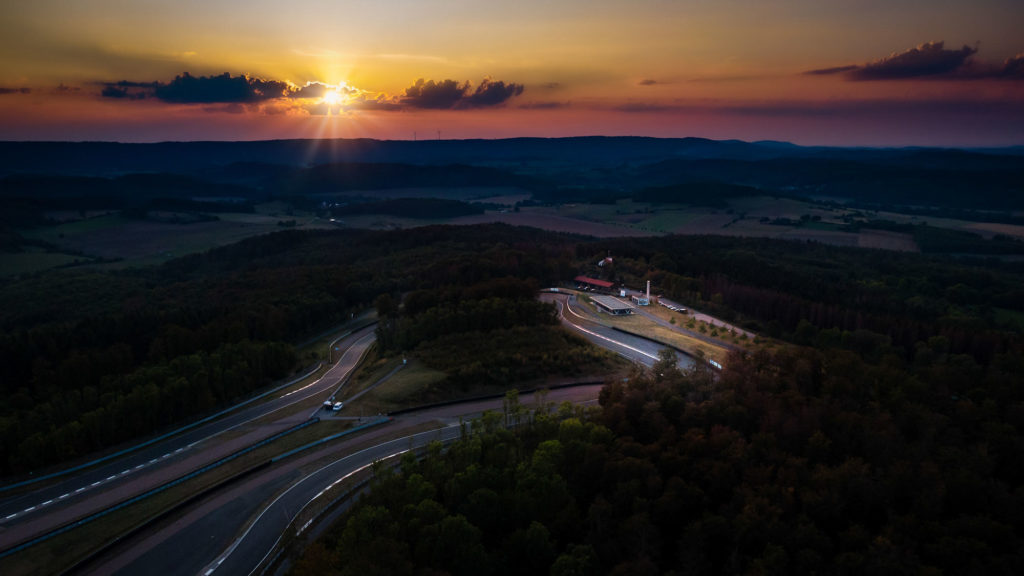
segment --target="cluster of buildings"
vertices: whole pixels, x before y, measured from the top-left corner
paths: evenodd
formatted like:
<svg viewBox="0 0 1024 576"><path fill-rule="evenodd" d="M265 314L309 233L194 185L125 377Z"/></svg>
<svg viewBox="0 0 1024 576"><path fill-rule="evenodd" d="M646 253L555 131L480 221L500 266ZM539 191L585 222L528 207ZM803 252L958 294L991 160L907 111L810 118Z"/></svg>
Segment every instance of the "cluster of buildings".
<svg viewBox="0 0 1024 576"><path fill-rule="evenodd" d="M595 293L590 299L603 311L615 315L621 315L632 314L635 306L647 306L651 304L650 287L650 281L648 281L646 294L635 294L630 296L631 304L619 299L627 297L627 292L624 288L619 291L619 297L611 296L615 291L615 285L611 282L580 275L574 279L578 289Z"/></svg>

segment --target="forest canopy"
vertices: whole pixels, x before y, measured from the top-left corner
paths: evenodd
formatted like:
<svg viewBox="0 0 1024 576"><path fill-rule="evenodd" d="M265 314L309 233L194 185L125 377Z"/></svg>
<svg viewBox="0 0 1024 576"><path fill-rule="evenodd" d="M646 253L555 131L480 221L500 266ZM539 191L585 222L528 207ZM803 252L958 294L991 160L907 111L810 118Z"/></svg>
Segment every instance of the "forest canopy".
<svg viewBox="0 0 1024 576"><path fill-rule="evenodd" d="M475 574L619 574L623 575L755 573L794 574L1017 573L1024 562L1021 515L1024 510L1024 445L1020 434L1024 413L1019 392L1004 389L1021 368L1019 357L985 373L979 386L1001 388L1011 397L979 401L951 396L942 387L930 388L910 368L868 363L848 351L799 348L775 354L733 355L717 378L702 366L681 373L667 357L655 369L604 385L598 410L542 407L535 413L507 398L504 415L492 413L473 423L473 432L444 451L439 443L419 459L407 454L399 470L379 469L370 492L322 538L310 544L293 568L292 574Z"/></svg>

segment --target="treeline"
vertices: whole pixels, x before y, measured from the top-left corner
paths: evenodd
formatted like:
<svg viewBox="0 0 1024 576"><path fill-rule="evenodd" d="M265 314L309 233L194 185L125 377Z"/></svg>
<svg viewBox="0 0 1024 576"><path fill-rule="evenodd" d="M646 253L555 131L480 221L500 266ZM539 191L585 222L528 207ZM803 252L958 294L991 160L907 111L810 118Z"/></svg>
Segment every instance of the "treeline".
<svg viewBox="0 0 1024 576"><path fill-rule="evenodd" d="M447 335L469 332L479 332L521 326L551 325L558 323L552 305L532 300L519 300L495 297L478 300L470 300L433 307L413 316L402 316L393 326L394 330L381 329L381 344L386 347L401 349L412 349L419 343Z"/></svg>
<svg viewBox="0 0 1024 576"><path fill-rule="evenodd" d="M934 338L943 338L952 354L967 354L976 362L986 366L996 354L1022 350L1024 343L1013 327L1000 321L1002 314L1024 314L1024 269L1013 263L958 261L917 255L846 248L760 239L739 239L708 237L671 237L662 239L610 241L579 247L588 254L616 254L616 269L625 279L638 285L650 277L666 296L774 336L811 343L820 331L827 342L860 342L880 358L888 353L912 361L916 350Z"/></svg>
<svg viewBox="0 0 1024 576"><path fill-rule="evenodd" d="M873 204L858 202L851 202L843 203L836 201L826 201L823 203L829 206L872 211L882 211L921 216L931 218L937 218L961 220L972 222L986 222L1019 225L1024 224L1024 217L1013 211L993 211L991 207L981 206L976 209L951 208L943 206L902 205L882 204Z"/></svg>
<svg viewBox="0 0 1024 576"><path fill-rule="evenodd" d="M874 229L911 234L922 252L930 254L964 254L976 256L981 255L1010 255L1024 253L1024 241L1007 236L997 234L988 240L978 234L963 230L957 230L929 225L925 223L916 224L907 222L901 223L885 220L871 220L867 221L855 221L842 227L843 231L858 232L863 229Z"/></svg>
<svg viewBox="0 0 1024 576"><path fill-rule="evenodd" d="M17 418L0 418L0 441L9 466L16 470L25 470L86 454L176 423L193 415L208 412L228 401L242 396L289 374L297 360L292 347L282 343L240 341L222 346L213 351L179 356L166 363L146 366L124 375L108 378L98 386L87 385L58 392L43 402L36 402L24 391L17 392L7 401L19 413Z"/></svg>
<svg viewBox="0 0 1024 576"><path fill-rule="evenodd" d="M616 274L637 285L649 278L671 298L771 335L827 350L851 351L872 362L927 364L938 358L953 358L935 378L971 382L1001 358L1024 354L1018 324L1024 313L1024 271L1015 263L954 261L915 254L885 253L779 241L706 237L594 240L499 225L467 227L428 227L389 233L365 231L286 231L138 270L55 272L0 283L0 446L0 474L17 473L164 428L163 416L149 419L148 426L121 429L119 437L89 432L89 445L61 441L56 432L82 417L73 398L91 388L104 405L116 404L142 382L127 377L146 369L164 370L179 357L216 354L227 345L277 346L301 341L370 306L383 293L380 342L390 349L414 352L451 376L450 386L522 381L543 373L570 375L581 366L603 366L584 344L555 331L553 309L535 301L535 290L589 270L576 262L591 262L612 251ZM250 378L244 390L229 385L212 399L220 407L258 388L279 372L264 367L265 377ZM29 437L46 438L52 445L35 450L37 461L15 455ZM180 422L213 409L197 402L172 413ZM548 356L534 354L541 341Z"/></svg>
<svg viewBox="0 0 1024 576"><path fill-rule="evenodd" d="M573 250L562 235L528 236L509 226L486 227L428 228L392 233L361 231L286 231L174 260L157 267L129 270L50 272L0 284L0 475L19 474L162 430L231 403L318 358L296 358L290 346L350 318L350 314L369 308L378 295L480 283L467 295L486 306L486 298L501 296L503 288L486 289L487 281L519 277L518 293L567 275ZM520 323L523 318L550 317L550 311L524 299L512 315L502 307L496 322ZM460 322L476 322L464 316L443 326L450 330ZM478 330L492 325L466 324L465 330ZM435 337L422 330L419 337Z"/></svg>
<svg viewBox="0 0 1024 576"><path fill-rule="evenodd" d="M384 349L411 350L422 342L457 333L487 331L518 326L532 326L558 323L552 305L536 301L537 279L523 281L515 278L490 279L470 286L450 285L409 293L402 308L395 306L389 295L377 300L378 311L384 319L378 329L378 342Z"/></svg>
<svg viewBox="0 0 1024 576"><path fill-rule="evenodd" d="M529 327L517 326L496 329L486 332L473 332L445 335L417 346L416 353L429 366L446 373L447 377L439 385L450 389L465 390L477 385L514 385L526 382L535 383L549 377L569 377L595 374L611 367L610 354L592 346L582 338L557 326L542 325Z"/></svg>
<svg viewBox="0 0 1024 576"><path fill-rule="evenodd" d="M602 186L589 186L577 184L537 186L532 189L532 199L524 202L523 205L545 204L561 204L573 202L583 202L593 204L615 204L618 200L631 199L635 202L662 204L681 204L719 208L728 208L728 199L768 195L777 196L781 193L776 190L764 190L751 186L736 184L716 179L694 179L684 176L673 178L671 185L636 187L636 182L619 182L620 186L608 186L623 178L621 173L615 176L609 175Z"/></svg>
<svg viewBox="0 0 1024 576"><path fill-rule="evenodd" d="M5 473L23 472L152 433L227 404L292 373L299 361L290 345L366 306L370 296L348 291L337 271L320 268L302 269L262 269L170 281L158 271L91 274L49 274L7 287L0 341L0 469Z"/></svg>
<svg viewBox="0 0 1024 576"><path fill-rule="evenodd" d="M499 429L501 415L486 416L473 430L485 430L453 445L445 454L438 447L421 462L406 456L398 473L380 470L371 491L324 538L312 544L293 569L295 574L620 574L624 575L753 573L790 574L1018 573L1024 565L1021 513L1024 509L1024 392L1016 384L1024 364L1021 356L1002 355L985 370L966 369L960 358L940 355L927 365L903 366L889 361L872 363L848 351L791 348L777 354L731 355L717 378L700 367L681 373L667 354L652 371L607 383L600 396L601 412L589 419L573 418L573 409L563 406L558 418L542 413L513 431ZM504 422L529 421L511 398L506 404Z"/></svg>
<svg viewBox="0 0 1024 576"><path fill-rule="evenodd" d="M452 164L441 166L411 164L350 162L324 164L308 168L295 169L281 176L269 186L283 194L319 194L350 190L370 190L419 187L426 188L531 186L534 182L533 178L519 175L492 167Z"/></svg>
<svg viewBox="0 0 1024 576"><path fill-rule="evenodd" d="M1014 255L1024 254L1024 241L1007 236L997 235L990 239L986 239L977 234L967 231L953 230L932 226L922 225L914 228L913 233L914 239L922 252L947 254Z"/></svg>
<svg viewBox="0 0 1024 576"><path fill-rule="evenodd" d="M587 512L584 498L574 481L595 471L596 459L612 447L613 438L607 429L575 417L572 409L564 406L558 415L539 415L536 422L516 434L503 428L503 416L490 412L473 425L472 433L443 452L440 444L432 445L426 458L419 461L411 452L402 458L400 474L384 468L377 471L371 491L322 539L312 544L294 566L292 574L369 575L451 574L455 575L550 574L555 575L592 574L599 565L598 551L584 539ZM511 422L524 416L513 396L504 419Z"/></svg>
<svg viewBox="0 0 1024 576"><path fill-rule="evenodd" d="M377 330L378 344L385 350L411 352L431 367L446 373L447 377L433 390L422 391L425 400L441 390L464 391L474 386L502 384L508 385L549 376L571 376L593 371L609 365L609 356L589 346L585 341L558 328L556 308L536 299L538 283L534 278L524 280L506 277L486 280L470 285L450 284L408 293L399 307L389 294L379 297L376 302L381 321Z"/></svg>
<svg viewBox="0 0 1024 576"><path fill-rule="evenodd" d="M706 206L724 208L728 207L728 199L773 194L777 193L762 191L752 187L713 181L705 182L687 182L668 186L650 187L637 191L633 196L634 201L656 203L674 203L687 204L693 206Z"/></svg>
<svg viewBox="0 0 1024 576"><path fill-rule="evenodd" d="M670 185L691 181L715 181L767 190L784 190L796 195L837 198L856 205L894 208L902 206L933 207L949 210L1013 212L1021 208L1021 192L1024 179L1024 161L1017 156L976 155L960 151L924 150L917 153L897 152L887 158L873 151L830 157L781 157L762 159L716 158L677 158L639 167L631 172L634 180L652 185Z"/></svg>
<svg viewBox="0 0 1024 576"><path fill-rule="evenodd" d="M188 199L196 197L229 197L248 198L260 195L252 188L230 184L210 182L197 177L168 173L136 173L111 178L39 175L13 175L0 179L0 197L30 199L52 205L54 209L59 209L58 199L62 202L81 202L90 199L106 199L110 201L126 201L139 198L167 198Z"/></svg>
<svg viewBox="0 0 1024 576"><path fill-rule="evenodd" d="M228 183L212 182L190 176L164 173L160 174L129 174L112 178L39 175L14 175L0 179L0 207L3 213L0 221L15 229L51 224L45 213L55 211L123 210L129 217L143 217L149 211L174 211L194 213L233 212L252 212L254 201L268 197L266 193L257 189ZM195 200L202 197L209 201Z"/></svg>
<svg viewBox="0 0 1024 576"><path fill-rule="evenodd" d="M1023 565L1021 519L1024 443L1020 439L1023 394L1012 382L1024 366L1019 355L1002 355L986 370L973 367L961 357L936 355L929 362L907 367L891 361L870 363L847 351L801 349L775 355L732 356L716 382L684 376L638 378L627 384L611 383L602 393L604 421L624 444L634 444L629 452L647 455L671 496L684 497L673 506L651 508L651 515L679 513L686 520L654 525L666 546L653 561L663 569L680 563L706 573L1015 573Z"/></svg>
<svg viewBox="0 0 1024 576"><path fill-rule="evenodd" d="M254 213L254 203L241 199L237 201L223 200L198 200L186 198L156 198L148 202L128 207L123 212L127 217L154 211L182 212L195 213Z"/></svg>
<svg viewBox="0 0 1024 576"><path fill-rule="evenodd" d="M443 219L484 213L484 207L478 204L472 204L456 200L433 198L399 198L387 200L368 202L354 202L341 206L330 208L332 216L345 216L369 214L383 214L409 218L430 219Z"/></svg>

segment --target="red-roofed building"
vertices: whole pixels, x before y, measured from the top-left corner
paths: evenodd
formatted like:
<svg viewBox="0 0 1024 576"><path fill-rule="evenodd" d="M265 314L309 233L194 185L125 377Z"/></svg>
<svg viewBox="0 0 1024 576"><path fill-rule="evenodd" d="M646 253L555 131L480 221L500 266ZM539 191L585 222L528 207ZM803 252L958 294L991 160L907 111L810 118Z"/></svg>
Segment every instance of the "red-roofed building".
<svg viewBox="0 0 1024 576"><path fill-rule="evenodd" d="M577 276L574 280L577 284L577 285L594 290L603 291L611 291L615 285L611 282L592 278L584 276Z"/></svg>

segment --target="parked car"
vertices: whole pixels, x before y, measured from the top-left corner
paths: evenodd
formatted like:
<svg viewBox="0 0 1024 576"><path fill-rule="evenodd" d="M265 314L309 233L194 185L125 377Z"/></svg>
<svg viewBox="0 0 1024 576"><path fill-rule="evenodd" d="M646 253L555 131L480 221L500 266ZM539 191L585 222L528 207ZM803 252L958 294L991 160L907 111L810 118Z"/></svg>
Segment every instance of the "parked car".
<svg viewBox="0 0 1024 576"><path fill-rule="evenodd" d="M333 404L332 410L335 411L339 411L344 407L343 402L337 402Z"/></svg>

